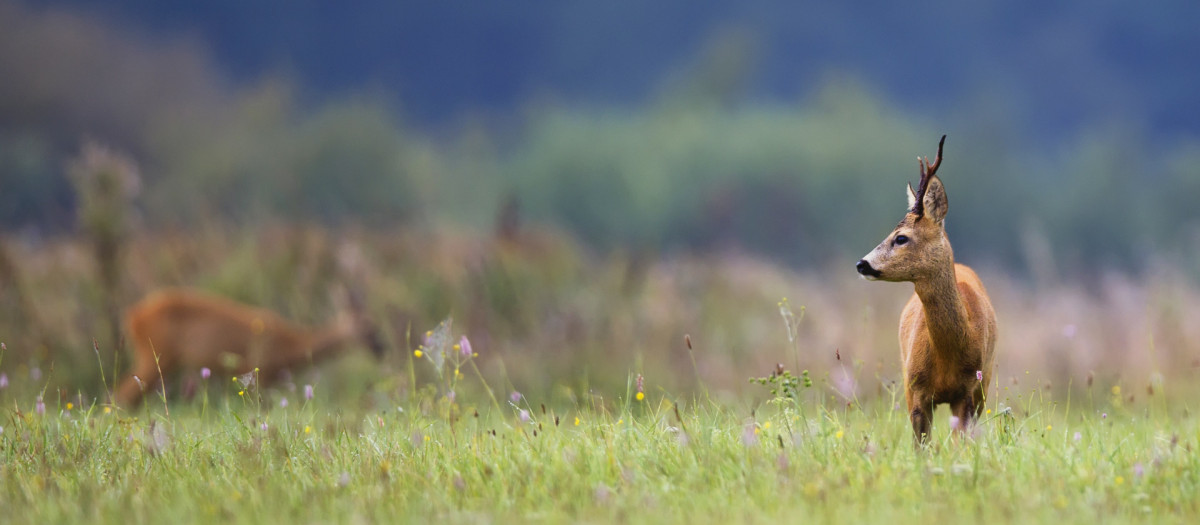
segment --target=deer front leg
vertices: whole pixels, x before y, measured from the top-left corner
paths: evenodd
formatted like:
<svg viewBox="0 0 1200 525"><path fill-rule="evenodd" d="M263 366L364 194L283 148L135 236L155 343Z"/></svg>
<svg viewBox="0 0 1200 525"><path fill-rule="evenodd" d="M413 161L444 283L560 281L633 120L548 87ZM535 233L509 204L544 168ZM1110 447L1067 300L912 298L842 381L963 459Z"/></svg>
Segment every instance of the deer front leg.
<svg viewBox="0 0 1200 525"><path fill-rule="evenodd" d="M923 445L928 443L931 433L931 422L934 406L932 401L926 400L925 397L915 390L910 388L906 393L906 399L914 435L914 444L918 449Z"/></svg>

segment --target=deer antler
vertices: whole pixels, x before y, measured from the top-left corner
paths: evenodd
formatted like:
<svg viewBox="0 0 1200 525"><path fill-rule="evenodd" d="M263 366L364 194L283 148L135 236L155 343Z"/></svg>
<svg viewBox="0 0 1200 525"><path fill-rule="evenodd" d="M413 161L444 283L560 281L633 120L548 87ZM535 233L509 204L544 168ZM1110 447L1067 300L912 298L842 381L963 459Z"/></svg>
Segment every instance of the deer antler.
<svg viewBox="0 0 1200 525"><path fill-rule="evenodd" d="M936 172L939 167L942 160L942 152L946 135L943 135L939 142L937 153L933 162L929 163L927 157L918 157L918 162L921 175L916 193L916 201L912 212L920 216L923 212L923 202L929 180Z"/></svg>

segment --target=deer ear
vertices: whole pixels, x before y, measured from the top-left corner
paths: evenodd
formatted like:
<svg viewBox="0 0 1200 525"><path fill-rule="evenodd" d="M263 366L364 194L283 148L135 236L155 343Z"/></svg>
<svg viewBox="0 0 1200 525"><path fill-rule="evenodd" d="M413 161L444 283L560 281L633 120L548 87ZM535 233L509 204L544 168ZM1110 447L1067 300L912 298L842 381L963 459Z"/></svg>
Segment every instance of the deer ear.
<svg viewBox="0 0 1200 525"><path fill-rule="evenodd" d="M933 220L934 222L941 223L944 219L948 210L948 202L943 185L938 177L932 175L927 182L926 190L923 197L923 205L924 216Z"/></svg>
<svg viewBox="0 0 1200 525"><path fill-rule="evenodd" d="M907 195L908 209L910 212L915 210L915 207L917 203L917 199L914 191L910 184L907 184Z"/></svg>

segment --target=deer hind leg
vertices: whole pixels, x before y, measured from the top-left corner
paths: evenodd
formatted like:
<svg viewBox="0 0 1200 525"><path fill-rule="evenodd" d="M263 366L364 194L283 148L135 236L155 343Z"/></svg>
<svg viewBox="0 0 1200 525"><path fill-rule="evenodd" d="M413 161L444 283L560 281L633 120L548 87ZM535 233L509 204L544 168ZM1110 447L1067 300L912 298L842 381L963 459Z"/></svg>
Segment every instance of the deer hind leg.
<svg viewBox="0 0 1200 525"><path fill-rule="evenodd" d="M167 368L167 363L156 362L154 355L149 346L137 344L135 348L135 355L136 363L133 369L117 388L115 398L118 404L128 408L136 408L142 400L146 392L165 387L160 370Z"/></svg>
<svg viewBox="0 0 1200 525"><path fill-rule="evenodd" d="M973 396L967 396L951 404L951 409L952 415L957 423L954 429L961 434L966 434L974 424L978 416L978 406Z"/></svg>

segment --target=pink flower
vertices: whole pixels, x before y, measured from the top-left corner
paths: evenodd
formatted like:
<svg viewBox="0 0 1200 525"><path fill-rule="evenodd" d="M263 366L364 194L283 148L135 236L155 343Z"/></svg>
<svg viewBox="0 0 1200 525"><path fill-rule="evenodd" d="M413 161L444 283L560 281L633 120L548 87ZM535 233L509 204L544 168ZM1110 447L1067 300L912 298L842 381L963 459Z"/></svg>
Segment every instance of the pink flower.
<svg viewBox="0 0 1200 525"><path fill-rule="evenodd" d="M977 370L976 373L976 377L978 381L982 382L983 380L983 374L981 370Z"/></svg>
<svg viewBox="0 0 1200 525"><path fill-rule="evenodd" d="M0 389L3 389L8 387L9 381L7 375L4 373L0 373Z"/></svg>
<svg viewBox="0 0 1200 525"><path fill-rule="evenodd" d="M511 402L515 404L519 402L522 398L522 394L521 393L517 391L512 391L514 392L511 392L509 397Z"/></svg>
<svg viewBox="0 0 1200 525"><path fill-rule="evenodd" d="M207 367L203 367L200 371L201 378L205 380L209 379L211 376L211 370Z"/></svg>
<svg viewBox="0 0 1200 525"><path fill-rule="evenodd" d="M528 410L521 410L519 414L519 418L522 423L526 423L530 421L530 415Z"/></svg>
<svg viewBox="0 0 1200 525"><path fill-rule="evenodd" d="M283 398L282 397L279 404L281 408L287 408L288 404L288 401L286 397Z"/></svg>
<svg viewBox="0 0 1200 525"><path fill-rule="evenodd" d="M265 421L261 423L260 428L263 432L266 432L268 429L268 425Z"/></svg>
<svg viewBox="0 0 1200 525"><path fill-rule="evenodd" d="M460 342L460 350L461 356L465 358L470 357L473 355L471 344L466 335L462 335Z"/></svg>
<svg viewBox="0 0 1200 525"><path fill-rule="evenodd" d="M306 384L304 387L304 399L307 401L312 399L314 395L314 390L312 384Z"/></svg>
<svg viewBox="0 0 1200 525"><path fill-rule="evenodd" d="M35 408L35 412L39 415L45 415L46 407L43 398L40 396L38 396L36 402Z"/></svg>

